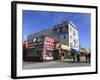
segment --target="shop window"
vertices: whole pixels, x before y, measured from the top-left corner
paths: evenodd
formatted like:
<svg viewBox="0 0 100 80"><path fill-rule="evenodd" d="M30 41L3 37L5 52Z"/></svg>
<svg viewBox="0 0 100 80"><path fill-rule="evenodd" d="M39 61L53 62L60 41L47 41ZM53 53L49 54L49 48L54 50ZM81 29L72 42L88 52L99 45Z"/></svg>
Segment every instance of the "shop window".
<svg viewBox="0 0 100 80"><path fill-rule="evenodd" d="M45 54L49 57L50 57L54 56L51 54L53 53L49 51Z"/></svg>

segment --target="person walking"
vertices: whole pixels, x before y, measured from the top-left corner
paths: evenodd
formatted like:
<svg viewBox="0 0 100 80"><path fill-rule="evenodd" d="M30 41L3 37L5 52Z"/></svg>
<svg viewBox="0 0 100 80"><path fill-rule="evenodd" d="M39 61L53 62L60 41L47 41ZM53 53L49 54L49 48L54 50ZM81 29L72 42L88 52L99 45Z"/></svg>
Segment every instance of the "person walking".
<svg viewBox="0 0 100 80"><path fill-rule="evenodd" d="M91 53L88 53L88 57L89 63L91 58Z"/></svg>
<svg viewBox="0 0 100 80"><path fill-rule="evenodd" d="M80 62L80 54L78 52L77 57L77 62Z"/></svg>
<svg viewBox="0 0 100 80"><path fill-rule="evenodd" d="M73 62L75 62L75 50L73 49L71 49L72 59L73 57Z"/></svg>
<svg viewBox="0 0 100 80"><path fill-rule="evenodd" d="M61 59L63 62L64 58L64 51L65 50L61 49Z"/></svg>
<svg viewBox="0 0 100 80"><path fill-rule="evenodd" d="M58 48L59 50L59 55L61 62L64 58L63 53L63 49L62 49L60 44Z"/></svg>
<svg viewBox="0 0 100 80"><path fill-rule="evenodd" d="M85 55L86 63L88 60L88 56L86 52Z"/></svg>

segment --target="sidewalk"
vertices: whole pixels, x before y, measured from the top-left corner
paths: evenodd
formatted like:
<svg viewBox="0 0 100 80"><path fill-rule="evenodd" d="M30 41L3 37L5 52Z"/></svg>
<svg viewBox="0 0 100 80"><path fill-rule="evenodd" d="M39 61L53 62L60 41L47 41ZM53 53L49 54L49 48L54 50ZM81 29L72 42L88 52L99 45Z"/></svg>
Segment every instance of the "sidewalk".
<svg viewBox="0 0 100 80"><path fill-rule="evenodd" d="M73 59L68 59L60 60L60 62L72 63L91 63L88 61L86 61L85 57L81 57L79 62L78 62L76 58L74 62Z"/></svg>
<svg viewBox="0 0 100 80"><path fill-rule="evenodd" d="M62 62L61 60L51 61L37 62L23 62L23 69L34 69L47 68L56 68L69 67L80 67L89 66L92 64L90 62L86 62L85 57L81 57L81 58L80 62L77 62L77 59L74 63L73 60L74 59L64 59Z"/></svg>

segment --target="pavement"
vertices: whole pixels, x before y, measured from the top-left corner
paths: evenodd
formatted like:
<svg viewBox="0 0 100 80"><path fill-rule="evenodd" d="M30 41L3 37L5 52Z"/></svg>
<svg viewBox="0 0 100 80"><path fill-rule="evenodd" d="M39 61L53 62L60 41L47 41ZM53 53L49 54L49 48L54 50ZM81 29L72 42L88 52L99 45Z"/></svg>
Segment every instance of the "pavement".
<svg viewBox="0 0 100 80"><path fill-rule="evenodd" d="M85 59L85 57L81 57L81 58L80 62L75 61L74 63L72 59L65 59L61 61L62 60L53 61L39 62L23 62L23 64L22 68L25 69L35 69L48 68L57 68L70 67L78 67L91 66L91 63L90 62L86 62Z"/></svg>

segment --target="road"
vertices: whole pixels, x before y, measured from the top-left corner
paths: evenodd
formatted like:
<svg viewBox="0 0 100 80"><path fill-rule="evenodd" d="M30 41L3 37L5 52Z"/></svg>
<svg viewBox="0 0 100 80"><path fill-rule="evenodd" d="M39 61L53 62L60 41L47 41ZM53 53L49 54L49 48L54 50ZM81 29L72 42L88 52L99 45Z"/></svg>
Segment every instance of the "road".
<svg viewBox="0 0 100 80"><path fill-rule="evenodd" d="M62 61L58 60L59 61L55 61L41 62L23 62L23 67L21 68L26 69L34 69L47 68L57 68L70 67L78 67L91 66L91 63L85 61L85 60L84 56L83 59L82 57L80 62L73 62L73 60L71 59L66 59Z"/></svg>

